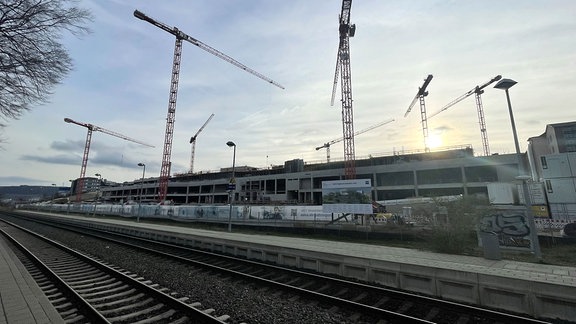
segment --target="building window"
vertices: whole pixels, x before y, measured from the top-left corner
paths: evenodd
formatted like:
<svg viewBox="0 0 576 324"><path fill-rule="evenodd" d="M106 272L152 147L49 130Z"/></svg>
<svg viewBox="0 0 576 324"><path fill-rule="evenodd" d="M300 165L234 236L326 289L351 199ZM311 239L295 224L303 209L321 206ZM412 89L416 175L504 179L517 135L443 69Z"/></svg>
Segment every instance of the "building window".
<svg viewBox="0 0 576 324"><path fill-rule="evenodd" d="M546 185L546 189L548 193L553 193L553 190L550 179L545 181Z"/></svg>
<svg viewBox="0 0 576 324"><path fill-rule="evenodd" d="M576 138L576 128L567 128L569 129L565 129L562 131L564 139L572 139Z"/></svg>
<svg viewBox="0 0 576 324"><path fill-rule="evenodd" d="M460 168L445 168L443 169L419 170L415 173L417 173L417 179L419 184L430 184L453 183L462 183L462 174Z"/></svg>
<svg viewBox="0 0 576 324"><path fill-rule="evenodd" d="M541 159L542 169L548 169L546 158L545 156L541 156L540 159Z"/></svg>

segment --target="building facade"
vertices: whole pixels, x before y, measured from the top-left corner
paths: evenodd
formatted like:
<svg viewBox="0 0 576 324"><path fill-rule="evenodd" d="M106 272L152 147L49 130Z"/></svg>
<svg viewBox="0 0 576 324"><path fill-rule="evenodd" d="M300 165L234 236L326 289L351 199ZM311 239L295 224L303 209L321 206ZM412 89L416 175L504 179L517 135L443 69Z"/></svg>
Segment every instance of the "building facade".
<svg viewBox="0 0 576 324"><path fill-rule="evenodd" d="M548 206L552 219L557 220L576 221L576 122L566 122L568 123L549 124L543 134L529 139L528 153L534 181L543 183L545 188Z"/></svg>
<svg viewBox="0 0 576 324"><path fill-rule="evenodd" d="M453 150L374 157L356 160L356 179L372 179L372 200L377 201L394 200L419 197L431 197L461 195L476 195L487 196L487 184L493 182L513 182L518 173L518 162L516 154L495 155L478 157L474 156L472 148L466 147ZM168 184L167 201L176 204L227 204L232 194L235 202L245 204L303 204L318 205L322 204L322 182L345 179L344 162L306 164L303 160L298 159L285 162L284 166L261 169L246 167L236 167L235 172L235 190L229 191L232 172L231 168L223 169L219 172L184 174L171 177ZM102 198L107 201L117 203L135 202L158 203L158 177L124 183L116 186L102 188ZM522 154L524 164L528 165L526 155Z"/></svg>

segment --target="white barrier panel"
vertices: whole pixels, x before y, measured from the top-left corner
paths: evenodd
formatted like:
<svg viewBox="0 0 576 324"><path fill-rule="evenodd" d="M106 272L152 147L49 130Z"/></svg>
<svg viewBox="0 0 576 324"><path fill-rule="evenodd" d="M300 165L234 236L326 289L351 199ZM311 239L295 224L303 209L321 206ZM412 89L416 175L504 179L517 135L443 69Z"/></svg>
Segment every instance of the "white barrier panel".
<svg viewBox="0 0 576 324"><path fill-rule="evenodd" d="M95 204L44 204L42 205L33 205L34 209L49 211L80 213L92 215L115 215L127 217L154 218L158 218L192 220L199 220L203 219L214 220L227 220L231 214L232 220L273 220L296 221L324 221L328 222L342 215L339 213L327 213L322 211L322 206L301 206L271 205L264 206L246 205L233 205L231 211L229 205L146 205Z"/></svg>

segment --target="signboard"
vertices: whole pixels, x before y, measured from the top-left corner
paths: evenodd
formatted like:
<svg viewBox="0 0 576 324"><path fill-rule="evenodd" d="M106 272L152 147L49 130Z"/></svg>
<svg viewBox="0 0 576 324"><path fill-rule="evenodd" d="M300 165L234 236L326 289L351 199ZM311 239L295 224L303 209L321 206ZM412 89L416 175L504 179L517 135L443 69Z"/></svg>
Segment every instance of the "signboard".
<svg viewBox="0 0 576 324"><path fill-rule="evenodd" d="M543 183L537 182L531 182L526 184L530 198L530 203L533 205L547 205L547 200ZM520 204L525 204L524 196L523 185L519 184L517 187L519 199Z"/></svg>
<svg viewBox="0 0 576 324"><path fill-rule="evenodd" d="M322 181L322 207L323 212L332 213L372 214L373 212L371 194L372 188L370 179L357 179L353 180Z"/></svg>
<svg viewBox="0 0 576 324"><path fill-rule="evenodd" d="M233 191L236 190L236 180L235 178L231 178L227 186L227 190L229 191Z"/></svg>

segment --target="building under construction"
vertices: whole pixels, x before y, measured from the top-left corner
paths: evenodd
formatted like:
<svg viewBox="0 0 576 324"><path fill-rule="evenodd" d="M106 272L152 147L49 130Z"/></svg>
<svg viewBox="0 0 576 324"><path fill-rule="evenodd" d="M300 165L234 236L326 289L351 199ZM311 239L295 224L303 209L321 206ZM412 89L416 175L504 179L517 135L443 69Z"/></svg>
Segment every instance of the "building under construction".
<svg viewBox="0 0 576 324"><path fill-rule="evenodd" d="M531 188L538 189L537 195L532 197L535 192L530 192L533 210L546 211L537 217L551 217L555 219L576 219L576 135L576 122L547 125L546 132L539 136L530 138L527 153L515 154L492 154L488 156L476 156L471 146L454 147L430 152L422 151L404 152L383 156L371 156L355 160L357 179L370 179L372 184L371 197L373 201L385 206L427 197L474 196L481 198L495 199L492 190L503 184L509 189L519 185L518 170L529 170ZM122 183L102 182L97 185L89 185L92 191L98 191L98 200L103 203L116 204L142 203L147 204L204 205L227 205L230 199L240 205L322 205L322 185L323 181L346 180L344 160L319 163L307 163L300 159L288 160L282 165L265 168L242 166L223 168L217 172L190 172L169 177L167 199L160 200L159 177L144 178ZM523 203L516 189L515 199L503 203L515 205ZM91 180L100 180L95 178L85 178L88 185ZM499 202L506 197L496 197Z"/></svg>
<svg viewBox="0 0 576 324"><path fill-rule="evenodd" d="M392 200L419 197L431 197L455 195L487 195L487 182L513 182L517 174L518 166L516 154L508 154L485 156L475 156L472 147L459 147L442 151L428 152L407 152L385 156L372 156L368 158L356 160L357 179L371 179L373 185L371 198L376 201ZM234 191L234 201L245 204L322 204L322 181L345 179L345 169L344 160L324 163L305 163L301 158L284 162L283 166L262 169L243 166L235 168L236 189ZM232 168L224 168L217 172L185 174L170 177L168 184L167 201L176 204L227 204L229 196L229 183L232 176ZM158 202L158 177L129 181L117 186L102 188L102 200L115 203L140 202ZM527 158L523 154L523 161L527 163Z"/></svg>

